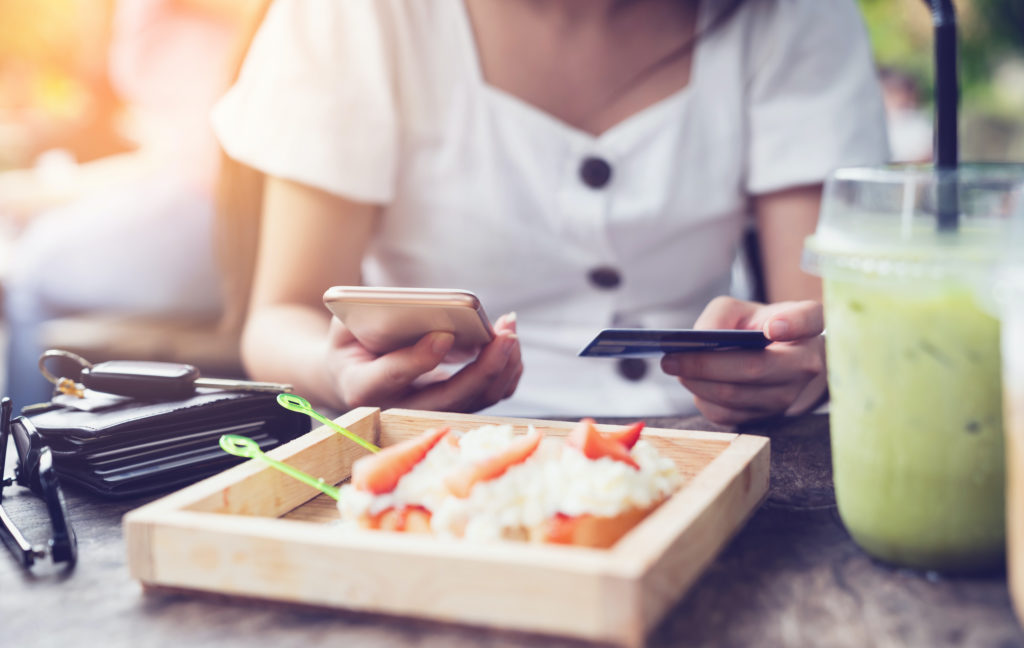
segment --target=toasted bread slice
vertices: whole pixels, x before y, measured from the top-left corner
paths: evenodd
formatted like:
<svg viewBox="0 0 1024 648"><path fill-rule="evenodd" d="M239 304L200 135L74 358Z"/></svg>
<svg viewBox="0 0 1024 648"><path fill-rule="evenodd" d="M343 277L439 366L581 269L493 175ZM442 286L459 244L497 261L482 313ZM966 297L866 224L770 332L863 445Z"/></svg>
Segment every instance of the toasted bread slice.
<svg viewBox="0 0 1024 648"><path fill-rule="evenodd" d="M662 502L658 502L646 508L632 508L611 517L588 515L573 517L558 515L548 520L531 534L530 539L534 541L598 548L609 548L654 510Z"/></svg>

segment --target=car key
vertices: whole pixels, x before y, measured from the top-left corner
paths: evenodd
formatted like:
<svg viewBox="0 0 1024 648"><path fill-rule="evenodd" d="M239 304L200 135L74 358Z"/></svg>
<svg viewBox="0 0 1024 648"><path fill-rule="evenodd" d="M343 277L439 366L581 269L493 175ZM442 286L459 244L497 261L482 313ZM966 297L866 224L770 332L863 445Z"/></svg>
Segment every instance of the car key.
<svg viewBox="0 0 1024 648"><path fill-rule="evenodd" d="M278 393L292 391L292 385L229 379L203 378L196 367L188 364L148 361L106 361L82 367L78 381L85 387L95 391L144 399L169 400L185 398L194 394L197 388L213 388L228 391L254 391Z"/></svg>

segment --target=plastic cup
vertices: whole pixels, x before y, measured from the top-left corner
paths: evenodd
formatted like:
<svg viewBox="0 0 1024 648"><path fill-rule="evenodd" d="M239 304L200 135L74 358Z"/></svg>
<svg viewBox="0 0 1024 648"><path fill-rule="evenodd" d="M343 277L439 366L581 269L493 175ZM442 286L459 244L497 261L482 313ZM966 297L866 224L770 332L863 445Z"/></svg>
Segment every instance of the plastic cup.
<svg viewBox="0 0 1024 648"><path fill-rule="evenodd" d="M1013 601L1018 618L1024 621L1024 261L1018 260L1009 264L1001 279L1002 333L1002 346L1004 398L1004 417L1006 428L1007 503L1007 548L1008 578ZM1017 237L1018 246L1024 246L1024 237Z"/></svg>
<svg viewBox="0 0 1024 648"><path fill-rule="evenodd" d="M834 481L839 514L852 537L867 553L883 561L912 568L948 572L980 571L1000 566L1005 556L1005 485L1000 344L1000 326L993 288L1000 261L1006 256L1012 224L1024 208L1024 165L964 165L953 171L937 171L929 167L893 167L837 170L827 182L818 229L806 242L804 265L823 279ZM956 183L959 217L956 229L940 228L940 185L945 188Z"/></svg>

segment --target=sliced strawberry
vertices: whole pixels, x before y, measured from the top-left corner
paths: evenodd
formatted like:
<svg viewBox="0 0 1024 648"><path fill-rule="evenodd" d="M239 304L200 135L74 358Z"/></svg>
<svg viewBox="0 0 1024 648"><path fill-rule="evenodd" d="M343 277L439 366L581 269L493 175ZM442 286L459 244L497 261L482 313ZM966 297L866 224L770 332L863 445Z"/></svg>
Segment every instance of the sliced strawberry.
<svg viewBox="0 0 1024 648"><path fill-rule="evenodd" d="M538 448L544 434L534 429L531 433L515 439L508 447L496 454L454 472L445 477L445 484L452 495L459 498L467 498L475 483L491 480L501 476L511 467L523 462Z"/></svg>
<svg viewBox="0 0 1024 648"><path fill-rule="evenodd" d="M575 516L571 517L561 513L557 513L544 523L543 535L542 541L555 544L573 544L573 540L582 516Z"/></svg>
<svg viewBox="0 0 1024 648"><path fill-rule="evenodd" d="M388 447L375 454L362 457L354 463L352 469L352 484L356 489L376 494L390 493L397 485L400 479L412 469L449 431L448 426L428 430L419 436Z"/></svg>
<svg viewBox="0 0 1024 648"><path fill-rule="evenodd" d="M624 429L607 433L604 436L621 444L627 449L632 449L638 440L646 422L640 421L630 425Z"/></svg>
<svg viewBox="0 0 1024 648"><path fill-rule="evenodd" d="M415 505L398 508L389 508L375 515L364 514L360 520L360 525L367 529L414 533L431 533L430 523L431 513L425 507Z"/></svg>
<svg viewBox="0 0 1024 648"><path fill-rule="evenodd" d="M404 531L408 533L423 533L427 534L432 533L431 522L432 513L424 507L418 506L408 508L404 523Z"/></svg>
<svg viewBox="0 0 1024 648"><path fill-rule="evenodd" d="M594 424L594 420L590 418L583 418L571 431L566 440L566 445L577 449L588 458L594 460L606 457L625 463L639 470L639 466L633 459L628 450L622 443L602 435L597 430Z"/></svg>
<svg viewBox="0 0 1024 648"><path fill-rule="evenodd" d="M430 533L430 523L431 513L422 506L416 505L412 506L406 506L399 509L389 509L381 514L379 529L399 532L418 533Z"/></svg>

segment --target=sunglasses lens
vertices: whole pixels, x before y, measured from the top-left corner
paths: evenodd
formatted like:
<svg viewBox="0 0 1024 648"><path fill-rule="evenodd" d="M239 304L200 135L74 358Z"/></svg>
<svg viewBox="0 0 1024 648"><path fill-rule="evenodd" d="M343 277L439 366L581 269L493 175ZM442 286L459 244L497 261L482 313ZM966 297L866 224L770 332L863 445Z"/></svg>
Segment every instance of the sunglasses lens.
<svg viewBox="0 0 1024 648"><path fill-rule="evenodd" d="M15 474L17 483L29 489L35 494L41 497L46 497L40 479L40 462L47 448L32 425L22 417L17 417L10 426L11 433L18 457ZM50 453L46 451L47 461ZM53 469L48 462L47 468Z"/></svg>

